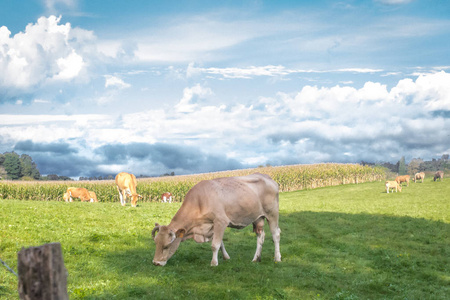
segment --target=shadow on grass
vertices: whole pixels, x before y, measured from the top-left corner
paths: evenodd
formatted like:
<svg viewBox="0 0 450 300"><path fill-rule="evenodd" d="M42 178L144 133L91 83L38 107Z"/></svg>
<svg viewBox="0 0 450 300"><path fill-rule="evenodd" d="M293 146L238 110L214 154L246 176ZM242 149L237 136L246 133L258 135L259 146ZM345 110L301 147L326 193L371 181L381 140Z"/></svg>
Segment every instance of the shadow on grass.
<svg viewBox="0 0 450 300"><path fill-rule="evenodd" d="M219 267L210 267L211 254L210 243L200 244L190 241L183 242L165 267L152 266L155 245L149 236L144 238L148 246L124 251L104 253L103 258L105 273L113 273L121 278L121 284L112 290L103 290L99 293L88 290L81 294L73 291L72 298L98 299L179 299L184 298L197 299L364 299L445 299L450 293L450 224L417 218L376 215L317 212L300 212L280 216L282 263L273 263L274 246L266 223L266 240L263 250L261 263L251 263L256 247L256 238L250 226L240 231L227 229L224 242L231 257L229 261L219 260Z"/></svg>

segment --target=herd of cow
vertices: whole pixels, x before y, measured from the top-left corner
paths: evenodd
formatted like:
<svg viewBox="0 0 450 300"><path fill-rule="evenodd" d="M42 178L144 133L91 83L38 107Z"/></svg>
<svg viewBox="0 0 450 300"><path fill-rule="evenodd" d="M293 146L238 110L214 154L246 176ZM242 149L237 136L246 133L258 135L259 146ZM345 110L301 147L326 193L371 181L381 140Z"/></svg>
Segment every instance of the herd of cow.
<svg viewBox="0 0 450 300"><path fill-rule="evenodd" d="M156 223L151 233L156 245L153 264L157 266L164 266L176 251L181 242L191 238L198 243L211 241L212 255L211 266L218 266L218 252L221 251L224 260L230 259L223 242L223 235L227 227L241 229L251 224L257 237L257 246L253 261L260 261L263 243L265 238L264 227L264 219L268 222L275 248L274 262L281 262L280 245L280 237L281 231L278 225L279 213L279 190L278 185L269 175L256 173L248 176L219 178L202 181L189 190L181 206L168 225L160 225ZM120 197L121 205L125 207L127 196L131 198L131 206L136 207L137 199L143 197L136 192L137 178L132 174L121 172L114 178ZM95 193L84 188L69 187L63 197L66 202L72 202L74 198L78 198L82 201L98 202ZM161 198L163 202L171 201L171 193L164 193Z"/></svg>
<svg viewBox="0 0 450 300"><path fill-rule="evenodd" d="M137 181L136 178L133 174L122 172L116 175L115 180L116 185L119 192L120 201L122 206L126 205L127 196L131 198L131 206L136 207L138 198L142 198L143 197L136 192ZM98 202L97 196L94 191L89 191L85 188L69 187L63 195L63 199L67 202L72 202L74 198L79 198L82 202L87 201L94 202ZM162 202L172 202L172 195L169 191L161 195Z"/></svg>
<svg viewBox="0 0 450 300"><path fill-rule="evenodd" d="M387 181L385 182L386 192L389 193L390 189L393 193L394 188L396 192L401 192L402 190L402 183L405 182L409 187L410 176L408 175L405 175L401 176L397 176L395 180L393 181ZM424 172L420 172L415 174L413 179L415 183L416 181L417 180L421 180L422 184L425 178L425 174ZM434 176L434 181L438 180L442 181L444 177L444 172L442 171L437 171Z"/></svg>

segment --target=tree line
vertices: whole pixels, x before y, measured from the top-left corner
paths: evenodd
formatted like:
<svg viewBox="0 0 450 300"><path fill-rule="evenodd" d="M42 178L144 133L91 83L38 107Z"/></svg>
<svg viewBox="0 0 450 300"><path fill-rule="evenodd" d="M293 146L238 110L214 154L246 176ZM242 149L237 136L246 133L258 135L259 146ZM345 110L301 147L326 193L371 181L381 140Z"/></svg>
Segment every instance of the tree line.
<svg viewBox="0 0 450 300"><path fill-rule="evenodd" d="M444 154L438 159L433 158L431 161L426 161L420 158L413 158L407 165L403 156L396 164L394 164L387 162L376 164L382 166L388 169L392 172L401 175L413 175L419 172L435 172L439 170L444 171L450 169L449 154ZM375 165L375 163L369 163L364 161L360 163L363 165Z"/></svg>
<svg viewBox="0 0 450 300"><path fill-rule="evenodd" d="M32 157L26 154L20 155L14 152L10 152L0 153L0 179L11 180L73 180L69 177L65 176L60 176L53 174L45 176L41 176L40 172L36 164L33 160Z"/></svg>

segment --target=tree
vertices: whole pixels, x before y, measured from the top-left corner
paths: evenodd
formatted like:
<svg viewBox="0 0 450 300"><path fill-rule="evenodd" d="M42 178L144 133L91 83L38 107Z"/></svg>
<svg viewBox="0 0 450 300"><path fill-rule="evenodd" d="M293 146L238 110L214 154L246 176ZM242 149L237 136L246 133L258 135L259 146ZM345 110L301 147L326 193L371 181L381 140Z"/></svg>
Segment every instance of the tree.
<svg viewBox="0 0 450 300"><path fill-rule="evenodd" d="M40 173L38 169L37 170L37 166L29 155L25 154L20 155L21 171L21 176L27 176L31 177L36 180L40 178Z"/></svg>
<svg viewBox="0 0 450 300"><path fill-rule="evenodd" d="M399 175L405 175L406 173L406 169L405 158L403 155L399 162L398 167L398 171Z"/></svg>
<svg viewBox="0 0 450 300"><path fill-rule="evenodd" d="M0 180L3 179L5 179L7 175L7 173L5 169L1 164L0 166Z"/></svg>
<svg viewBox="0 0 450 300"><path fill-rule="evenodd" d="M408 166L408 168L410 175L413 175L421 171L420 168L421 165L424 161L420 158L413 158L410 162Z"/></svg>
<svg viewBox="0 0 450 300"><path fill-rule="evenodd" d="M12 153L6 153L4 154L5 158L3 165L7 173L9 178L15 180L19 179L21 175L21 165L19 157L19 155L14 152L10 152Z"/></svg>

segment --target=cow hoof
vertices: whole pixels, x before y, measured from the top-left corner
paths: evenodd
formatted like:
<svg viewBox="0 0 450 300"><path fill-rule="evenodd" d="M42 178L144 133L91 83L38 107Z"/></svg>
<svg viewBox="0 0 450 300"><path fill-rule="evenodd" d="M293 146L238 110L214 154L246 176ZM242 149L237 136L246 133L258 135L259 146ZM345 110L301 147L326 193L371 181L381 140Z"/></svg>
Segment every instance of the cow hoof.
<svg viewBox="0 0 450 300"><path fill-rule="evenodd" d="M216 261L211 261L211 266L218 266L218 262Z"/></svg>

